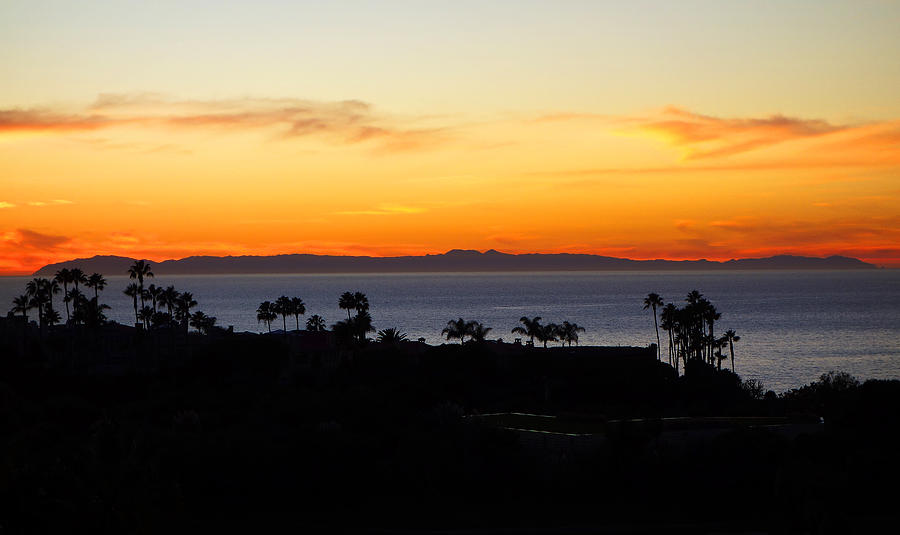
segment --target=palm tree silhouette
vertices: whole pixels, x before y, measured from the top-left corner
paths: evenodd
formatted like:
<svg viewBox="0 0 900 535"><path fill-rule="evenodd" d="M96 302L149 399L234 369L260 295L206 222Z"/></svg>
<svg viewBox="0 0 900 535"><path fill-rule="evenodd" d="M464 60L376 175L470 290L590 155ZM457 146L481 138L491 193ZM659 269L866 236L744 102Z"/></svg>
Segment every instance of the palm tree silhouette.
<svg viewBox="0 0 900 535"><path fill-rule="evenodd" d="M160 304L166 307L169 316L173 316L173 310L177 304L179 293L175 288L176 287L170 285L164 289L160 296Z"/></svg>
<svg viewBox="0 0 900 535"><path fill-rule="evenodd" d="M20 312L21 312L27 324L27 311L32 308L30 299L28 295L25 294L18 296L13 299L13 307L10 311L14 314Z"/></svg>
<svg viewBox="0 0 900 535"><path fill-rule="evenodd" d="M733 374L735 372L734 359L734 351L733 346L734 342L740 341L741 337L736 334L734 330L729 329L725 333L723 338L728 342L730 351L732 370Z"/></svg>
<svg viewBox="0 0 900 535"><path fill-rule="evenodd" d="M486 327L481 323L475 320L467 322L466 329L473 342L484 342L487 336L492 329L491 327Z"/></svg>
<svg viewBox="0 0 900 535"><path fill-rule="evenodd" d="M306 322L306 331L320 332L326 330L326 322L321 316L317 315L311 315Z"/></svg>
<svg viewBox="0 0 900 535"><path fill-rule="evenodd" d="M353 297L356 311L358 315L361 313L368 311L370 307L368 297L363 293L358 291L353 294Z"/></svg>
<svg viewBox="0 0 900 535"><path fill-rule="evenodd" d="M553 323L548 324L540 326L538 331L535 336L542 343L544 348L546 348L548 342L555 341L557 340L557 334L559 327Z"/></svg>
<svg viewBox="0 0 900 535"><path fill-rule="evenodd" d="M274 305L269 301L264 301L259 306L257 310L257 321L266 323L269 332L271 333L271 322L277 319L277 314L274 310Z"/></svg>
<svg viewBox="0 0 900 535"><path fill-rule="evenodd" d="M306 310L305 304L300 297L291 297L291 311L295 317L296 323L296 327L298 331L300 330L299 323L299 316L305 314Z"/></svg>
<svg viewBox="0 0 900 535"><path fill-rule="evenodd" d="M106 279L102 275L98 273L94 273L90 275L85 283L86 286L94 289L95 295L95 299L99 299L99 292L106 288L107 283Z"/></svg>
<svg viewBox="0 0 900 535"><path fill-rule="evenodd" d="M292 304L291 299L284 295L277 298L273 306L273 311L277 314L281 315L283 319L283 329L285 334L287 333L286 326L286 317L289 315L293 315Z"/></svg>
<svg viewBox="0 0 900 535"><path fill-rule="evenodd" d="M386 344L395 345L405 341L407 341L407 334L399 331L397 328L388 328L378 332L375 341Z"/></svg>
<svg viewBox="0 0 900 535"><path fill-rule="evenodd" d="M661 317L660 316L662 328L668 333L668 347L669 365L673 365L673 351L674 347L673 340L673 330L675 329L676 323L677 308L673 303L668 303L662 308Z"/></svg>
<svg viewBox="0 0 900 535"><path fill-rule="evenodd" d="M68 323L70 316L70 312L68 294L68 284L73 281L72 272L67 268L62 268L55 273L54 278L59 284L62 284L63 288L64 302L66 306L66 318Z"/></svg>
<svg viewBox="0 0 900 535"><path fill-rule="evenodd" d="M144 303L144 285L143 287L144 278L151 278L154 276L150 264L142 260L137 260L128 268L129 278L138 280L139 294L141 301L141 306L143 309Z"/></svg>
<svg viewBox="0 0 900 535"><path fill-rule="evenodd" d="M198 333L204 334L208 335L214 326L216 321L216 317L206 315L203 311L196 311L190 318L190 325L197 329Z"/></svg>
<svg viewBox="0 0 900 535"><path fill-rule="evenodd" d="M644 300L644 309L652 308L653 316L657 339L657 354L658 360L661 360L659 329L657 318L657 306L663 306L663 299L656 293L651 291Z"/></svg>
<svg viewBox="0 0 900 535"><path fill-rule="evenodd" d="M190 316L190 309L198 304L191 292L181 292L176 301L176 315L181 322L185 331L187 333Z"/></svg>
<svg viewBox="0 0 900 535"><path fill-rule="evenodd" d="M540 323L542 317L535 317L530 319L524 315L519 321L524 325L513 328L511 332L515 334L521 334L530 337L532 347L536 336L538 336L542 331L542 327Z"/></svg>
<svg viewBox="0 0 900 535"><path fill-rule="evenodd" d="M446 337L449 342L452 339L459 339L461 344L465 342L465 338L469 333L469 324L461 317L457 320L449 320L447 326L442 330L441 335Z"/></svg>
<svg viewBox="0 0 900 535"><path fill-rule="evenodd" d="M351 318L350 311L356 308L356 301L353 294L348 291L340 295L339 301L339 308L347 310L348 314L348 322Z"/></svg>
<svg viewBox="0 0 900 535"><path fill-rule="evenodd" d="M139 321L138 312L139 314L138 303L138 297L141 292L138 284L134 283L130 283L123 292L127 296L132 297L135 316L135 322L138 323Z"/></svg>
<svg viewBox="0 0 900 535"><path fill-rule="evenodd" d="M64 298L67 305L70 300L73 304L74 313L73 318L76 324L83 315L80 312L79 307L83 305L85 300L83 293L78 288L72 288Z"/></svg>
<svg viewBox="0 0 900 535"><path fill-rule="evenodd" d="M146 291L147 296L151 299L151 305L155 313L157 310L157 304L164 291L162 287L158 287L153 284L150 284Z"/></svg>
<svg viewBox="0 0 900 535"><path fill-rule="evenodd" d="M575 323L571 323L568 321L564 321L558 328L558 334L559 338L562 342L567 343L570 348L573 342L577 344L579 339L578 334L580 332L585 332L585 328L580 326Z"/></svg>

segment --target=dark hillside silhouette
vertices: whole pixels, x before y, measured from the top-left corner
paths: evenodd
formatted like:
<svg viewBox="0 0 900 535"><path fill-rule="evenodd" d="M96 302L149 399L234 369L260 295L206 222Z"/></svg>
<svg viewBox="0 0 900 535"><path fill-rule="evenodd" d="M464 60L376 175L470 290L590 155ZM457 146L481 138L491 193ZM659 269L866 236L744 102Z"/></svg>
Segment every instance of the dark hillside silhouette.
<svg viewBox="0 0 900 535"><path fill-rule="evenodd" d="M154 263L153 271L159 275L192 274L311 273L358 273L539 271L702 270L780 269L785 270L830 269L875 269L874 265L852 258L837 256L822 258L782 255L765 258L731 260L724 262L702 260L682 261L656 260L633 260L585 254L508 254L490 250L483 253L470 250L453 250L443 254L394 257L338 256L300 254L269 256L231 256L225 257L197 256ZM35 275L48 276L62 269L76 265L101 273L120 273L139 260L113 256L98 256L48 265L38 270Z"/></svg>

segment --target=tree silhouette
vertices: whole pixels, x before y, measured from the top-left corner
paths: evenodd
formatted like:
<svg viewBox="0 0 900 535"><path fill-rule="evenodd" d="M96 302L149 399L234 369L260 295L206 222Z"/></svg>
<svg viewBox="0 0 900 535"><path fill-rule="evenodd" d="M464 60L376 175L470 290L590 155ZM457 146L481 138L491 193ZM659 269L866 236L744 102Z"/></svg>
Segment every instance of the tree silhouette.
<svg viewBox="0 0 900 535"><path fill-rule="evenodd" d="M480 322L472 320L467 323L466 329L473 342L484 342L487 336L492 329L491 327L486 327Z"/></svg>
<svg viewBox="0 0 900 535"><path fill-rule="evenodd" d="M542 343L544 348L546 348L548 342L557 341L558 326L553 323L549 324L540 326L535 336Z"/></svg>
<svg viewBox="0 0 900 535"><path fill-rule="evenodd" d="M59 284L62 284L63 288L64 301L66 308L66 317L67 323L70 319L70 312L68 294L68 284L73 282L73 276L71 271L67 268L62 268L55 273L54 278Z"/></svg>
<svg viewBox="0 0 900 535"><path fill-rule="evenodd" d="M150 284L146 290L146 294L151 301L151 305L154 311L154 312L158 311L157 304L164 291L162 287L158 287L154 284Z"/></svg>
<svg viewBox="0 0 900 535"><path fill-rule="evenodd" d="M27 324L27 311L32 308L30 298L26 293L22 295L18 296L13 299L13 307L10 311L14 314L20 312L21 312Z"/></svg>
<svg viewBox="0 0 900 535"><path fill-rule="evenodd" d="M130 283L123 292L127 296L132 297L136 323L140 321L138 315L139 311L138 304L138 297L141 292L139 287L137 283Z"/></svg>
<svg viewBox="0 0 900 535"><path fill-rule="evenodd" d="M292 300L288 297L283 295L276 299L273 305L273 311L282 316L283 322L283 330L285 334L287 333L286 326L286 317L289 315L293 315Z"/></svg>
<svg viewBox="0 0 900 535"><path fill-rule="evenodd" d="M321 316L317 315L311 315L306 322L306 331L319 332L326 330L326 322Z"/></svg>
<svg viewBox="0 0 900 535"><path fill-rule="evenodd" d="M259 306L257 310L257 318L258 322L264 322L267 326L269 332L271 332L271 322L277 319L277 314L274 310L274 305L269 301L264 301Z"/></svg>
<svg viewBox="0 0 900 535"><path fill-rule="evenodd" d="M102 275L98 273L94 273L90 275L85 283L86 286L93 289L95 293L95 298L99 300L99 292L106 288L107 283L106 279Z"/></svg>
<svg viewBox="0 0 900 535"><path fill-rule="evenodd" d="M305 304L300 297L291 297L291 310L295 318L296 323L296 327L298 331L300 330L299 323L299 316L306 314L306 309Z"/></svg>
<svg viewBox="0 0 900 535"><path fill-rule="evenodd" d="M137 260L128 268L129 278L138 280L139 294L141 301L141 306L143 309L144 303L144 278L151 278L154 276L150 264L142 260Z"/></svg>
<svg viewBox="0 0 900 535"><path fill-rule="evenodd" d="M399 331L397 328L388 328L377 332L376 341L385 344L395 345L405 341L407 341L407 334Z"/></svg>
<svg viewBox="0 0 900 535"><path fill-rule="evenodd" d="M558 337L563 343L567 343L570 348L573 342L577 344L579 340L578 332L585 332L585 328L580 326L575 323L571 323L568 321L563 321L563 323L558 326Z"/></svg>
<svg viewBox="0 0 900 535"><path fill-rule="evenodd" d="M161 305L166 307L169 315L172 316L178 300L179 294L175 287L170 285L164 289L159 298Z"/></svg>
<svg viewBox="0 0 900 535"><path fill-rule="evenodd" d="M657 343L657 354L658 360L661 360L659 329L657 318L657 307L663 306L663 299L656 293L651 291L644 300L644 309L652 308L654 323L656 331Z"/></svg>
<svg viewBox="0 0 900 535"><path fill-rule="evenodd" d="M176 317L181 323L186 333L187 331L191 313L189 310L198 304L196 300L194 300L192 292L181 292L176 300L175 309Z"/></svg>
<svg viewBox="0 0 900 535"><path fill-rule="evenodd" d="M83 317L80 313L79 308L85 300L83 293L78 289L73 287L64 298L64 300L68 305L68 302L72 302L74 311L73 318L75 324L79 323L78 317L79 318Z"/></svg>
<svg viewBox="0 0 900 535"><path fill-rule="evenodd" d="M208 335L217 322L215 317L206 315L203 311L198 311L191 315L190 321L190 325L194 327L199 333Z"/></svg>
<svg viewBox="0 0 900 535"><path fill-rule="evenodd" d="M741 337L736 334L734 330L728 329L724 335L724 339L728 342L730 353L732 369L733 374L735 372L734 359L734 351L733 346L734 342L740 341Z"/></svg>
<svg viewBox="0 0 900 535"><path fill-rule="evenodd" d="M455 339L459 339L461 344L463 344L466 336L470 334L469 329L470 325L461 317L457 320L450 320L445 328L441 331L441 335L446 337L448 341Z"/></svg>
<svg viewBox="0 0 900 535"><path fill-rule="evenodd" d="M347 310L348 314L348 322L351 318L351 314L350 311L356 308L356 301L353 294L348 291L340 295L339 301L339 308Z"/></svg>
<svg viewBox="0 0 900 535"><path fill-rule="evenodd" d="M674 304L670 303L662 307L661 318L661 325L668 335L668 348L669 364L674 366L677 373L677 362L673 363L673 353L674 347L673 330L675 329L676 323L677 308Z"/></svg>
<svg viewBox="0 0 900 535"><path fill-rule="evenodd" d="M519 334L530 337L531 343L533 346L535 338L542 333L542 327L540 323L542 317L529 318L523 315L519 321L524 325L513 328L511 332L514 334Z"/></svg>
<svg viewBox="0 0 900 535"><path fill-rule="evenodd" d="M369 310L370 307L368 297L363 293L358 291L353 294L354 303L354 307L356 310L358 315Z"/></svg>

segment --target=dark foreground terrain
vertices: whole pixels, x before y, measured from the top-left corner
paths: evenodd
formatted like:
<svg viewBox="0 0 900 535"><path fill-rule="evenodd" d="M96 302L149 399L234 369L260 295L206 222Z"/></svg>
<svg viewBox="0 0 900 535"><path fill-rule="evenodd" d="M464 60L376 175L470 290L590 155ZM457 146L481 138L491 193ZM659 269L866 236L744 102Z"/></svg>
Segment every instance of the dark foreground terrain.
<svg viewBox="0 0 900 535"><path fill-rule="evenodd" d="M836 373L808 386L777 397L705 363L691 361L684 376L656 360L654 348L537 348L487 343L431 347L412 342L339 348L326 340L279 334L253 336L224 333L208 336L127 331L103 337L64 330L42 334L9 328L0 335L0 533L148 533L245 529L266 533L283 527L392 532L440 531L697 532L847 533L889 530L898 518L895 504L900 473L897 409L900 381L858 381Z"/></svg>

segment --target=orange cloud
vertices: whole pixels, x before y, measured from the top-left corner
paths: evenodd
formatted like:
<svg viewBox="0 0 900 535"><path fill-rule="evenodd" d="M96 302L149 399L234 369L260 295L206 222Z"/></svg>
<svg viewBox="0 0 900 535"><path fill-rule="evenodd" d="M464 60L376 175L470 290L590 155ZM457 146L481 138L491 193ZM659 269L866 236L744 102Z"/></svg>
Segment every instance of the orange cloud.
<svg viewBox="0 0 900 535"><path fill-rule="evenodd" d="M273 129L281 139L318 135L338 144L353 144L377 141L379 149L391 152L415 149L433 145L446 138L446 128L425 128L406 126L400 120L377 114L370 104L356 100L327 102L293 99L239 99L206 101L196 100L183 101L166 99L154 94L120 95L100 95L91 106L81 112L65 114L39 108L0 110L0 134L18 132L51 133L79 133L128 126L186 129L233 129L240 130Z"/></svg>

